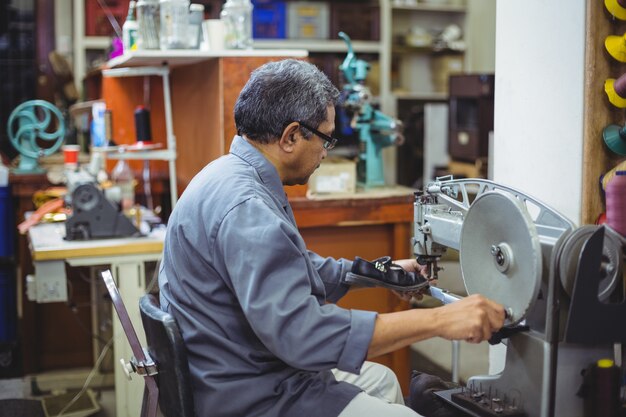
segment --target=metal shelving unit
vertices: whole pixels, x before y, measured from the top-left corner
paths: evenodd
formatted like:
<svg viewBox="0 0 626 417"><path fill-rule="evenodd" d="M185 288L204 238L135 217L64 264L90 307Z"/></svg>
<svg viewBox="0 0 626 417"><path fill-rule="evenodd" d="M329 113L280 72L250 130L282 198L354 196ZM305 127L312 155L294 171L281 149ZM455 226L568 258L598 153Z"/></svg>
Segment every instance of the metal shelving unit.
<svg viewBox="0 0 626 417"><path fill-rule="evenodd" d="M126 67L103 70L103 77L126 77L149 76L161 76L163 80L163 89L165 112L165 119L167 150L156 150L136 151L117 153L112 153L107 156L111 159L152 160L164 160L168 162L171 204L173 209L177 201L178 194L177 187L176 160L176 138L174 134L173 127L171 101L171 93L169 81L169 67L166 65L159 67Z"/></svg>

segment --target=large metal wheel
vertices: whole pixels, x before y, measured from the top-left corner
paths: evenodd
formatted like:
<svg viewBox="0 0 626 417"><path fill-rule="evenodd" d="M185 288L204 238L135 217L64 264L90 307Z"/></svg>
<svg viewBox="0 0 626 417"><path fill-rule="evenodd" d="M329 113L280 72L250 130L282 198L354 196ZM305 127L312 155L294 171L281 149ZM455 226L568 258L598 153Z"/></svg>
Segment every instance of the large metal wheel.
<svg viewBox="0 0 626 417"><path fill-rule="evenodd" d="M513 196L497 192L489 192L479 196L470 207L464 220L461 233L460 256L461 269L465 286L468 294L481 294L504 305L510 315L510 321L514 324L523 320L536 299L541 285L542 267L541 245L535 225L522 202Z"/></svg>

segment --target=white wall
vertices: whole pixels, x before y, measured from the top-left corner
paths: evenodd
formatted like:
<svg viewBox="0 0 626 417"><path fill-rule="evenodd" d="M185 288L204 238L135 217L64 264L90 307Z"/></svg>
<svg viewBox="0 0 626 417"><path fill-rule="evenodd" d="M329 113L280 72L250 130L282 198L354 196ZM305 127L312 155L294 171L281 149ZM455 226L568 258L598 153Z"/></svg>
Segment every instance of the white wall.
<svg viewBox="0 0 626 417"><path fill-rule="evenodd" d="M495 181L512 186L550 205L576 223L581 223L582 180L585 14L585 0L508 0L498 2L496 16L496 60L493 173ZM490 346L489 373L496 373L504 369L505 351L503 345Z"/></svg>
<svg viewBox="0 0 626 417"><path fill-rule="evenodd" d="M582 157L583 143L583 105L585 18L585 0L507 0L498 2L496 14L496 59L494 167L494 180L517 188L550 205L579 225L581 218Z"/></svg>

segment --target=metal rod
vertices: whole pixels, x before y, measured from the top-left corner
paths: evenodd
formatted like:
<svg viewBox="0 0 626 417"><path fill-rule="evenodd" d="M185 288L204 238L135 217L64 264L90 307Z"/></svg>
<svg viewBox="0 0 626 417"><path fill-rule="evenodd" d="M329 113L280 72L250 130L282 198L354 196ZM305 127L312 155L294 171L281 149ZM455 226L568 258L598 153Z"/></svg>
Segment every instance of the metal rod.
<svg viewBox="0 0 626 417"><path fill-rule="evenodd" d="M452 340L452 363L451 368L452 374L452 382L459 383L459 371L460 349L460 341L456 340Z"/></svg>

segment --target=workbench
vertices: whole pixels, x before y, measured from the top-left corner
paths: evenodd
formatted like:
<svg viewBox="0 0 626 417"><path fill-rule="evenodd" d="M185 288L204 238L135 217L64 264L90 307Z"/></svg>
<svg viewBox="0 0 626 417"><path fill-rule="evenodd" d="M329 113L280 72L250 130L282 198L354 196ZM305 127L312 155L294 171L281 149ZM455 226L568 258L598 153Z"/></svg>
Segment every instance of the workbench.
<svg viewBox="0 0 626 417"><path fill-rule="evenodd" d="M103 269L110 268L137 334L145 347L145 338L138 305L139 300L146 290L146 262L158 261L162 253L165 229L161 228L144 237L134 237L79 241L65 241L65 223L46 223L32 227L29 231L30 249L35 269L36 279L44 288L47 279L51 284L47 287L51 292L59 289L53 285L56 278L49 272L64 272L65 262L71 267L85 266L91 269L92 329L98 329L98 288L101 279L98 272ZM129 381L119 364L121 359L128 361L133 354L117 316L112 312L115 386L116 412L117 417L134 417L140 414L144 385L142 378L138 376ZM94 343L94 357L98 357L100 347ZM57 337L65 337L61 333Z"/></svg>

